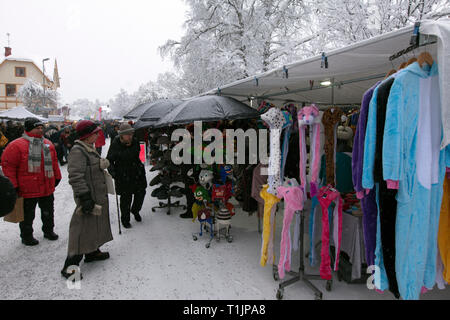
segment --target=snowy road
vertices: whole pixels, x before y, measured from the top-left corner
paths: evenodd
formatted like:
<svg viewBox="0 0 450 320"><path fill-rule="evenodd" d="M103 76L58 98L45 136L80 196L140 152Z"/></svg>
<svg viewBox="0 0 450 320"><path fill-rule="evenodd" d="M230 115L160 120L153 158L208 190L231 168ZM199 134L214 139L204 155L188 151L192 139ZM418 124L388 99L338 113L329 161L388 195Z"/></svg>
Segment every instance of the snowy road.
<svg viewBox="0 0 450 320"><path fill-rule="evenodd" d="M61 237L57 242L51 242L43 238L39 210L37 210L34 225L34 235L41 242L35 247L25 247L20 241L18 225L0 221L0 299L176 299L229 299L236 300L246 299L255 300L274 299L278 286L272 276L271 265L263 268L259 265L261 242L261 237L257 230L257 218L238 209L232 223L233 244L223 240L219 243L213 241L210 249L205 249L206 237L194 242L191 233L199 231L199 223L179 218L180 209L173 209L174 213L169 216L164 209L153 213L150 208L158 202L150 197L151 190L157 187L149 187L142 212L143 221L137 224L132 217L132 229L122 231L122 235L118 234L118 223L115 197L110 195L110 211L114 240L101 248L110 252L111 258L106 261L87 264L81 263L83 278L80 289L68 289L65 280L60 274L67 252L68 233L69 223L75 206L67 177L67 165L62 169L63 179L55 193L55 232ZM351 285L335 280L332 292L325 292L325 281L314 282L324 293L324 299L394 299L390 293L379 294L367 289L366 285ZM284 299L314 299L312 292L301 282L285 288ZM450 287L443 291L436 289L422 296L422 299L450 299ZM298 267L298 253L292 253L293 271ZM146 168L148 181L156 174L151 172ZM282 226L282 215L278 215L277 228ZM275 242L279 243L280 229ZM104 157L108 148L103 148Z"/></svg>

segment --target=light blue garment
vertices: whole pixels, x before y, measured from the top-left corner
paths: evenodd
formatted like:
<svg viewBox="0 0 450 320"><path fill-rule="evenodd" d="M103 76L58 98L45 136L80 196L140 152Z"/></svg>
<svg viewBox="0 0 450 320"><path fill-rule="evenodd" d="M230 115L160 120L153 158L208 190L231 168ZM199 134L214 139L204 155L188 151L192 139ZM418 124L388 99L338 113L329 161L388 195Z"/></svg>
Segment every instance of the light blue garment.
<svg viewBox="0 0 450 320"><path fill-rule="evenodd" d="M388 289L389 287L388 281L383 259L383 253L381 245L380 206L379 208L379 185L375 184L374 177L375 154L377 137L377 105L378 87L385 82L383 80L374 90L369 106L366 132L364 144L363 167L362 184L363 188L371 190L376 187L377 220L375 258L375 267L374 275L375 285L378 290L384 291Z"/></svg>
<svg viewBox="0 0 450 320"><path fill-rule="evenodd" d="M379 196L379 184L377 183L375 184L376 192L377 214L377 230L376 237L375 260L375 265L376 267L374 271L374 279L375 283L374 284L378 290L383 291L389 289L389 282L387 278L387 275L384 264L382 247L381 238L381 226L380 219Z"/></svg>
<svg viewBox="0 0 450 320"><path fill-rule="evenodd" d="M430 147L431 154L427 154L427 158L433 159L433 165L426 168L421 164L425 153L418 148L440 145L442 138L440 102L438 91L429 91L429 88L439 88L437 63L430 68L422 70L417 62L407 67L396 78L392 86L388 100L383 145L383 177L385 181L398 181L396 233L396 269L399 292L404 300L415 300L419 299L422 287L433 288L436 279L437 235L442 198L446 156L445 151ZM423 141L428 135L418 129L427 117L433 118L430 132L439 130L441 134L430 134L430 141ZM436 174L423 175L425 169ZM433 180L428 186L423 181ZM439 119L435 118L439 114Z"/></svg>

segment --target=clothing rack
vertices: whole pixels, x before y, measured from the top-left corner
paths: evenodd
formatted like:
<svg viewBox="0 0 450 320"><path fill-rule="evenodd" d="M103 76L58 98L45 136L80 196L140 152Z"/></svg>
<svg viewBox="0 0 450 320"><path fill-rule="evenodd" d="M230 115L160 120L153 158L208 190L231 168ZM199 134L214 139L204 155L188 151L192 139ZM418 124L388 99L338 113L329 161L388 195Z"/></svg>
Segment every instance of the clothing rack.
<svg viewBox="0 0 450 320"><path fill-rule="evenodd" d="M431 45L437 43L437 37L435 36L430 36L426 35L426 40L421 43L418 40L418 43L415 43L408 47L409 48L404 49L389 57L389 61L392 61L416 49L424 46ZM431 37L431 41L430 39Z"/></svg>
<svg viewBox="0 0 450 320"><path fill-rule="evenodd" d="M299 281L304 282L314 293L316 300L322 300L324 294L318 288L311 283L311 280L324 280L318 275L310 275L305 273L304 254L304 245L305 241L304 224L305 216L304 218L303 210L295 213L300 215L301 219L300 226L300 264L298 273L294 272L286 272L290 275L294 275L294 277L279 284L279 289L277 290L276 297L279 300L283 299L284 292L284 288L293 284ZM326 280L326 291L332 291L332 280Z"/></svg>

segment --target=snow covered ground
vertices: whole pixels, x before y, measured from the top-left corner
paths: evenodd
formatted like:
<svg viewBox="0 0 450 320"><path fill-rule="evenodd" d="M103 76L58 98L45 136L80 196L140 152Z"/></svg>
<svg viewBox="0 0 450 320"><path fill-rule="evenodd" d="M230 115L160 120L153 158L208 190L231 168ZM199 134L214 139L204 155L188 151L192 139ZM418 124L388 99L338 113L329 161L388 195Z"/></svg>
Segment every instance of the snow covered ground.
<svg viewBox="0 0 450 320"><path fill-rule="evenodd" d="M206 250L207 235L195 242L191 234L199 230L199 223L179 218L182 208L173 209L172 215L166 215L166 209L160 209L153 213L150 208L158 202L149 196L154 187L149 187L142 212L143 221L138 223L131 219L132 229L122 229L122 236L118 232L118 222L115 196L110 196L110 213L114 240L101 248L105 251L110 251L110 260L88 264L81 263L82 280L80 289L69 289L64 278L60 274L67 252L69 223L75 206L67 176L67 165L62 169L63 179L55 193L55 232L61 237L57 242L51 242L43 238L39 209L37 209L33 235L41 242L35 247L25 247L20 241L18 225L0 221L0 299L94 299L187 299L191 300L206 299L256 300L275 299L279 283L273 280L271 265L264 268L259 265L261 242L256 216L250 216L239 208L232 222L232 233L235 240L231 243L213 241L210 248ZM379 294L362 284L350 284L338 282L335 274L332 292L325 291L325 281L313 281L324 294L323 299L354 299L389 300L394 299L391 293ZM314 295L307 286L300 282L285 288L284 300L314 299ZM421 299L450 299L450 287L443 290L436 289L423 295ZM278 229L275 243L279 244L283 216L279 214L277 223ZM298 268L299 253L292 254L293 270ZM150 166L146 169L149 181L157 173L149 173ZM318 274L318 270L306 268L308 272ZM102 149L105 157L107 146ZM276 252L278 257L279 250L277 245Z"/></svg>

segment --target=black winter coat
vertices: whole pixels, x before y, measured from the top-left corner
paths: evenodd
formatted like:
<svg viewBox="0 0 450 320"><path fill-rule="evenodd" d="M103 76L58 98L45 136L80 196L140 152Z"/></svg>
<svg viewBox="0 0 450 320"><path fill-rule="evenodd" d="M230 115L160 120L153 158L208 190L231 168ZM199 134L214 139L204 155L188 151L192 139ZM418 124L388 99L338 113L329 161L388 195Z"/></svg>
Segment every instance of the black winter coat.
<svg viewBox="0 0 450 320"><path fill-rule="evenodd" d="M147 183L144 165L139 158L140 148L139 144L136 138L133 138L132 144L128 147L121 143L119 135L111 143L107 156L110 163L108 170L115 180L116 191L120 195L127 193L134 193L147 188Z"/></svg>

